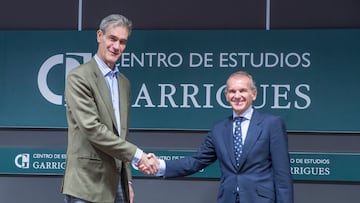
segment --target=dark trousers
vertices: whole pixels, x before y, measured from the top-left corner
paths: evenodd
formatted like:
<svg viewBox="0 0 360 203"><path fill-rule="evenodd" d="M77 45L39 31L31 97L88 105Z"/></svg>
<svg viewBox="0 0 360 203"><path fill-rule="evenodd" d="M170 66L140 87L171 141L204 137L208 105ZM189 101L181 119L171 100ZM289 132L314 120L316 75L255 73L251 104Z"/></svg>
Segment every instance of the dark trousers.
<svg viewBox="0 0 360 203"><path fill-rule="evenodd" d="M118 185L118 189L115 201L114 203L125 203L125 200L122 187L121 180L120 180ZM65 195L65 203L91 203L91 202L74 197L69 195Z"/></svg>

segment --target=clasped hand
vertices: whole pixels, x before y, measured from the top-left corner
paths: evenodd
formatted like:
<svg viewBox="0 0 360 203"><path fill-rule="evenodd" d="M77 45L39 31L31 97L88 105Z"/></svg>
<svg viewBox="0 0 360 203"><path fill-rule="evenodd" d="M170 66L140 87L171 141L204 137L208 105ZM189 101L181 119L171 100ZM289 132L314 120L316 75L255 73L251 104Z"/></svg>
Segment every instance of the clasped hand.
<svg viewBox="0 0 360 203"><path fill-rule="evenodd" d="M157 173L158 169L159 169L160 163L155 154L151 153L148 154L144 153L143 153L140 161L139 162L138 166L137 166L139 170L143 173L148 175Z"/></svg>

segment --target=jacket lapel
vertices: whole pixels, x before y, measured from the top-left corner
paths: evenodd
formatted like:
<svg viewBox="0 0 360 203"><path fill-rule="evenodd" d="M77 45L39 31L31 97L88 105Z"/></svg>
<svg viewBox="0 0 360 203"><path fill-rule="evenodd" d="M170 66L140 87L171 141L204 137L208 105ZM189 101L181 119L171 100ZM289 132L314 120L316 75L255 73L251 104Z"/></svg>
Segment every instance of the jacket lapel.
<svg viewBox="0 0 360 203"><path fill-rule="evenodd" d="M91 62L92 64L91 68L92 66L95 76L95 81L97 88L98 86L98 91L101 96L106 107L113 122L113 124L115 127L116 129L116 120L113 108L112 106L111 97L109 90L104 77L101 72L95 60L93 58Z"/></svg>
<svg viewBox="0 0 360 203"><path fill-rule="evenodd" d="M121 133L122 134L118 135L124 138L126 134L126 132L122 132L127 129L127 114L128 104L127 97L128 99L127 93L128 95L125 83L121 76L120 72L117 77L118 82L119 96L120 114L120 123Z"/></svg>
<svg viewBox="0 0 360 203"><path fill-rule="evenodd" d="M249 153L256 143L257 140L261 133L261 127L259 127L259 123L261 122L261 118L259 114L256 110L254 110L248 129L245 141L243 148L243 150L240 161L240 165L239 169L242 167L246 160L249 154Z"/></svg>
<svg viewBox="0 0 360 203"><path fill-rule="evenodd" d="M228 157L230 157L231 162L234 167L236 168L236 164L234 150L233 133L233 125L232 116L230 116L226 122L224 128L223 135L225 146L224 146L228 154Z"/></svg>

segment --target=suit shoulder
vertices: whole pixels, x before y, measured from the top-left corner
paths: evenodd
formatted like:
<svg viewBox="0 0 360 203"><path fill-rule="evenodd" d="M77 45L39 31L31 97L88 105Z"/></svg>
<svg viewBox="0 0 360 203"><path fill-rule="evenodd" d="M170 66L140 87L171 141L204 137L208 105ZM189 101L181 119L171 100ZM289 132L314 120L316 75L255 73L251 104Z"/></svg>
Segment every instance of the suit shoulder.
<svg viewBox="0 0 360 203"><path fill-rule="evenodd" d="M96 72L96 68L97 68L96 62L95 61L95 65L93 60L90 60L89 62L82 64L70 70L68 74L68 77L70 77L74 76L84 78L84 79L89 78L94 75L94 72Z"/></svg>
<svg viewBox="0 0 360 203"><path fill-rule="evenodd" d="M218 128L218 127L226 125L228 122L232 120L232 116L231 116L217 120L212 123L212 128Z"/></svg>
<svg viewBox="0 0 360 203"><path fill-rule="evenodd" d="M253 116L251 120L254 120L255 122L262 123L274 126L279 124L281 125L285 125L285 120L281 116L265 112L254 111L254 112Z"/></svg>
<svg viewBox="0 0 360 203"><path fill-rule="evenodd" d="M282 119L282 117L278 115L273 114L266 112L254 111L253 116L258 117L260 117L268 119Z"/></svg>

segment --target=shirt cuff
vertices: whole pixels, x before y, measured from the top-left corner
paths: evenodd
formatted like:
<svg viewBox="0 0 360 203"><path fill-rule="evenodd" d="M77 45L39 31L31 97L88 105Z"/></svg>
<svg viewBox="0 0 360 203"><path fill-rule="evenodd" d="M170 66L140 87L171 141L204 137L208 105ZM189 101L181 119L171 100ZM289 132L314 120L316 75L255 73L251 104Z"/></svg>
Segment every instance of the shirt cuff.
<svg viewBox="0 0 360 203"><path fill-rule="evenodd" d="M133 165L137 166L139 163L141 159L143 152L141 149L137 148L137 149L133 158L131 162Z"/></svg>
<svg viewBox="0 0 360 203"><path fill-rule="evenodd" d="M164 160L160 159L159 160L160 163L158 171L153 175L158 176L164 176L165 174L166 168L166 164Z"/></svg>

